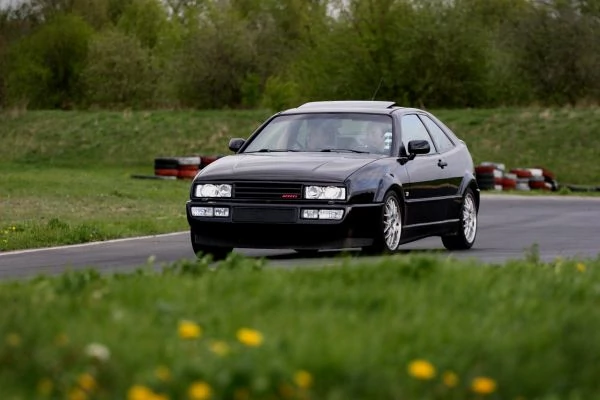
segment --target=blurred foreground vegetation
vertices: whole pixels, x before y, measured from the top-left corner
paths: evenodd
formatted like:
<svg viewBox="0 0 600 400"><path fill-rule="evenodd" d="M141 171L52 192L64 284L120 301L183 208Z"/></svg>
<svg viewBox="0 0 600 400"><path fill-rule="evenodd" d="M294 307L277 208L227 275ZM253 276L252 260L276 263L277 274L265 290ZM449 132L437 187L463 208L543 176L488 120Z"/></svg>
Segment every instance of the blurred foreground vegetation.
<svg viewBox="0 0 600 400"><path fill-rule="evenodd" d="M82 399L378 399L593 399L600 391L597 369L600 358L600 342L594 339L600 326L599 300L600 262L558 260L542 265L532 252L525 260L494 266L415 254L373 259L342 259L338 266L283 269L265 268L262 260L244 258L236 253L216 267L204 259L169 264L162 273L143 268L138 274L102 275L92 271L66 273L57 277L2 283L0 301L0 392L5 399L61 398Z"/></svg>
<svg viewBox="0 0 600 400"><path fill-rule="evenodd" d="M391 99L405 105L433 108L483 107L540 104L596 104L600 97L600 3L595 0L453 0L202 0L22 0L0 10L0 106L7 108L202 108L281 108L316 99Z"/></svg>

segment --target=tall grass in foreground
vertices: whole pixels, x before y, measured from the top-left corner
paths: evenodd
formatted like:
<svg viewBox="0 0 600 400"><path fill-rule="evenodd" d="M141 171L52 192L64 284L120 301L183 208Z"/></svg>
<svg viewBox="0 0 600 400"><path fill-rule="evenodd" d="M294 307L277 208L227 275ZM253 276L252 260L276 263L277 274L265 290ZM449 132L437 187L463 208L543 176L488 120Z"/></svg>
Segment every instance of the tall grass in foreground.
<svg viewBox="0 0 600 400"><path fill-rule="evenodd" d="M263 268L262 262L234 255L214 268L205 260L177 262L160 273L142 269L137 274L106 276L91 271L3 284L0 294L0 396L7 399L56 398L107 399L514 399L593 399L599 392L600 341L596 340L600 325L600 259L583 262L560 260L545 265L534 259L513 262L501 267L423 256L393 256L371 264L343 263L341 267L282 269Z"/></svg>

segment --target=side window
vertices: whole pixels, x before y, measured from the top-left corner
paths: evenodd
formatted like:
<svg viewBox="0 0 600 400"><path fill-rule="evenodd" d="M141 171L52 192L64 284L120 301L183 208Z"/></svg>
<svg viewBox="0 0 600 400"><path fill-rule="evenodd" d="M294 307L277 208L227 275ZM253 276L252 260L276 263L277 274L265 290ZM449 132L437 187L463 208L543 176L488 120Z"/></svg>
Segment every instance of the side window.
<svg viewBox="0 0 600 400"><path fill-rule="evenodd" d="M425 140L429 142L430 148L430 152L427 154L432 154L436 152L434 145L428 132L423 124L417 115L412 114L403 116L401 122L401 128L402 142L406 151L408 152L408 143L413 140Z"/></svg>
<svg viewBox="0 0 600 400"><path fill-rule="evenodd" d="M422 119L430 133L435 143L437 148L440 153L445 152L453 148L455 146L439 126L432 120L428 117L424 115L420 115L421 120Z"/></svg>

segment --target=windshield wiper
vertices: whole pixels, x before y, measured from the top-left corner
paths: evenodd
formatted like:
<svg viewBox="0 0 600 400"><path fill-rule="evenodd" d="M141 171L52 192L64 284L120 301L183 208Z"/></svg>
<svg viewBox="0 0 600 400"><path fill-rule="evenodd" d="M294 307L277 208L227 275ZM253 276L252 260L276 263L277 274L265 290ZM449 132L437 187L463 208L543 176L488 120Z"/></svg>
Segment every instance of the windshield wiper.
<svg viewBox="0 0 600 400"><path fill-rule="evenodd" d="M247 153L268 152L297 152L300 150L290 149L276 149L262 148L256 151L244 152Z"/></svg>
<svg viewBox="0 0 600 400"><path fill-rule="evenodd" d="M334 149L329 148L321 150L321 152L343 152L360 153L370 153L367 151L363 151L351 149Z"/></svg>

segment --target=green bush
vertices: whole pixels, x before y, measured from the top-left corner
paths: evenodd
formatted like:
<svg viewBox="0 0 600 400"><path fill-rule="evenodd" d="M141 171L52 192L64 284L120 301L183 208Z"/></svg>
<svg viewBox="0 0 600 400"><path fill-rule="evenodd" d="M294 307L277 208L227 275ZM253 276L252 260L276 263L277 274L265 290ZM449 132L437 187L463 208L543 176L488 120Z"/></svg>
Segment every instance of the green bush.
<svg viewBox="0 0 600 400"><path fill-rule="evenodd" d="M79 17L71 15L58 15L51 20L37 29L29 36L25 37L12 45L9 50L8 59L8 77L7 81L8 97L11 103L27 103L30 108L71 108L79 102L82 96L80 74L87 56L88 42L93 32L92 28Z"/></svg>
<svg viewBox="0 0 600 400"><path fill-rule="evenodd" d="M176 62L176 82L179 100L185 105L200 108L210 108L237 107L242 104L242 88L245 76L253 71L255 58L255 45L251 31L247 28L246 23L238 18L231 12L215 9L210 11L210 17L196 30L191 30L184 40L183 48L178 54Z"/></svg>
<svg viewBox="0 0 600 400"><path fill-rule="evenodd" d="M300 99L391 99L407 105L435 108L512 106L536 103L570 104L599 102L600 98L600 9L596 1L460 0L356 0L348 1L250 0L225 2L220 0L190 1L130 0L29 0L0 13L0 103L3 96L11 103L26 103L35 108L66 108L96 100L82 97L78 78L91 32L115 27L129 38L137 39L143 48L150 49L155 67L161 72L154 107L251 108L263 104L273 107ZM91 62L102 65L110 63L96 58ZM139 106L134 95L129 106ZM5 81L6 95L2 94L2 81Z"/></svg>
<svg viewBox="0 0 600 400"><path fill-rule="evenodd" d="M123 12L118 21L117 26L127 34L138 39L144 47L153 48L160 42L162 36L168 29L168 22L165 8L158 0L132 0L123 10Z"/></svg>
<svg viewBox="0 0 600 400"><path fill-rule="evenodd" d="M90 104L106 108L143 107L152 106L156 90L157 72L154 67L152 57L148 50L143 47L137 39L115 30L109 30L95 36L90 43L88 62L82 72L82 79L85 86L86 101Z"/></svg>
<svg viewBox="0 0 600 400"><path fill-rule="evenodd" d="M298 91L299 92L298 84L292 80L283 78L279 76L272 76L267 81L261 103L262 107L273 110L278 111L283 109L297 106L300 103Z"/></svg>

